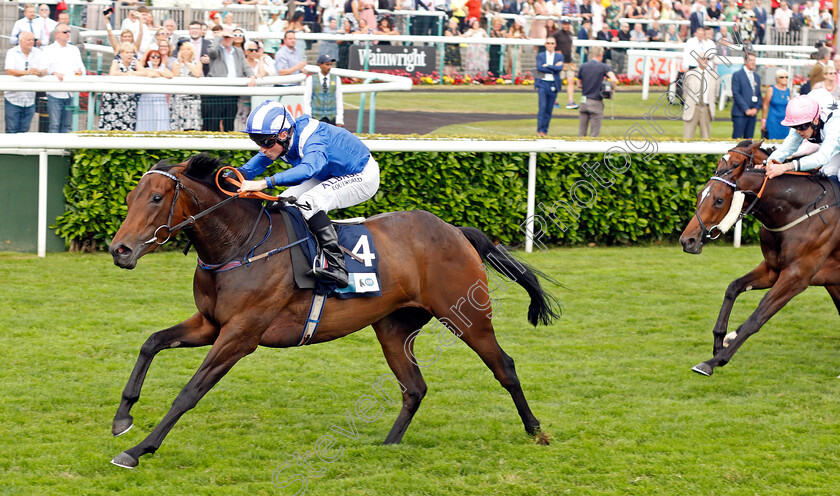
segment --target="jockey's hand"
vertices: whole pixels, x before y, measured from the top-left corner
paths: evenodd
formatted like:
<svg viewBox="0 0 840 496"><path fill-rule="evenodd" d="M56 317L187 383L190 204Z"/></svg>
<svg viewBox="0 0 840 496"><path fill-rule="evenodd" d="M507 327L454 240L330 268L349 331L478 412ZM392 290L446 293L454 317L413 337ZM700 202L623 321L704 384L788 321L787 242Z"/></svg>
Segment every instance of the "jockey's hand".
<svg viewBox="0 0 840 496"><path fill-rule="evenodd" d="M790 162L780 163L774 160L766 166L766 174L769 179L782 175L783 173L794 169L794 163Z"/></svg>
<svg viewBox="0 0 840 496"><path fill-rule="evenodd" d="M244 180L239 188L238 192L260 191L268 187L266 181L263 179L254 181Z"/></svg>
<svg viewBox="0 0 840 496"><path fill-rule="evenodd" d="M772 160L766 161L766 160L763 162L754 166L754 168L759 169L764 169L770 165L771 164L776 164L780 163L777 160L773 159Z"/></svg>

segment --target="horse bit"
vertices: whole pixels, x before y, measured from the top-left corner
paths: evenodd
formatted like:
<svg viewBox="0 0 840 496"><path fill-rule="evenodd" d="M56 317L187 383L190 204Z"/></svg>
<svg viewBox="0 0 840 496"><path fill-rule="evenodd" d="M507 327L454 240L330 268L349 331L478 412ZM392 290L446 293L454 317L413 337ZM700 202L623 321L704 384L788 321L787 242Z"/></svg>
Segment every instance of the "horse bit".
<svg viewBox="0 0 840 496"><path fill-rule="evenodd" d="M239 198L239 194L234 195L205 210L202 211L195 215L191 215L184 221L174 226L170 226L176 204L180 194L181 189L188 190L174 174L160 170L149 170L142 176L144 177L149 174L159 174L172 179L175 183L175 191L170 208L168 218L166 224L162 225L155 229L153 237L143 243L145 245L155 243L159 245L166 244L171 238L172 233L184 227L192 225L200 218L206 215L230 201L234 199ZM162 241L158 241L158 232L165 227L168 231L168 236Z"/></svg>

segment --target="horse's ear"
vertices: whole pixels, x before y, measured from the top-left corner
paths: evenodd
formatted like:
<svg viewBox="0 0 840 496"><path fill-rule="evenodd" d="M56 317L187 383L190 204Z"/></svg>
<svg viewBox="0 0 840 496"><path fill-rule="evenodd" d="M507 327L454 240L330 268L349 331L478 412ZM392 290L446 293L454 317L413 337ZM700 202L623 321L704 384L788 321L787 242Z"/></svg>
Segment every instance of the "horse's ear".
<svg viewBox="0 0 840 496"><path fill-rule="evenodd" d="M761 144L762 145L764 140L763 139L753 143L751 146L754 150L757 150L761 148Z"/></svg>

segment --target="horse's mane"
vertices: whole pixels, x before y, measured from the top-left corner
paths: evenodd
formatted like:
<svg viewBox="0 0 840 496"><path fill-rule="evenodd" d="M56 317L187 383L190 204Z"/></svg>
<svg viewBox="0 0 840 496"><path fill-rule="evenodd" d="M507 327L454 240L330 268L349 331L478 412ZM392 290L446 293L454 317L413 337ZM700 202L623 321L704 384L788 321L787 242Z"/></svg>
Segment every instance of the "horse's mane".
<svg viewBox="0 0 840 496"><path fill-rule="evenodd" d="M215 179L216 171L223 166L228 165L223 160L205 153L200 153L193 156L186 162L186 166L183 173L186 177L202 183L215 190ZM168 172L173 168L181 164L173 163L166 158L157 163L152 169ZM235 191L236 188L223 180L222 185L229 191Z"/></svg>

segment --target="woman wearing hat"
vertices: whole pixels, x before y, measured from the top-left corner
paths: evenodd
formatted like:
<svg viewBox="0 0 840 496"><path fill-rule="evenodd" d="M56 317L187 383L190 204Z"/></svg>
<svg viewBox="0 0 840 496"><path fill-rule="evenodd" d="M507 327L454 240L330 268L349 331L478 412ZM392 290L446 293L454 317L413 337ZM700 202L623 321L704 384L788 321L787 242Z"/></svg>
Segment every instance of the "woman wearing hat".
<svg viewBox="0 0 840 496"><path fill-rule="evenodd" d="M472 76L480 73L484 74L488 71L489 63L487 45L483 44L469 44L466 51L466 63L465 72ZM478 18L473 18L469 20L470 28L464 34L465 37L484 38L488 36L486 31L482 29Z"/></svg>

